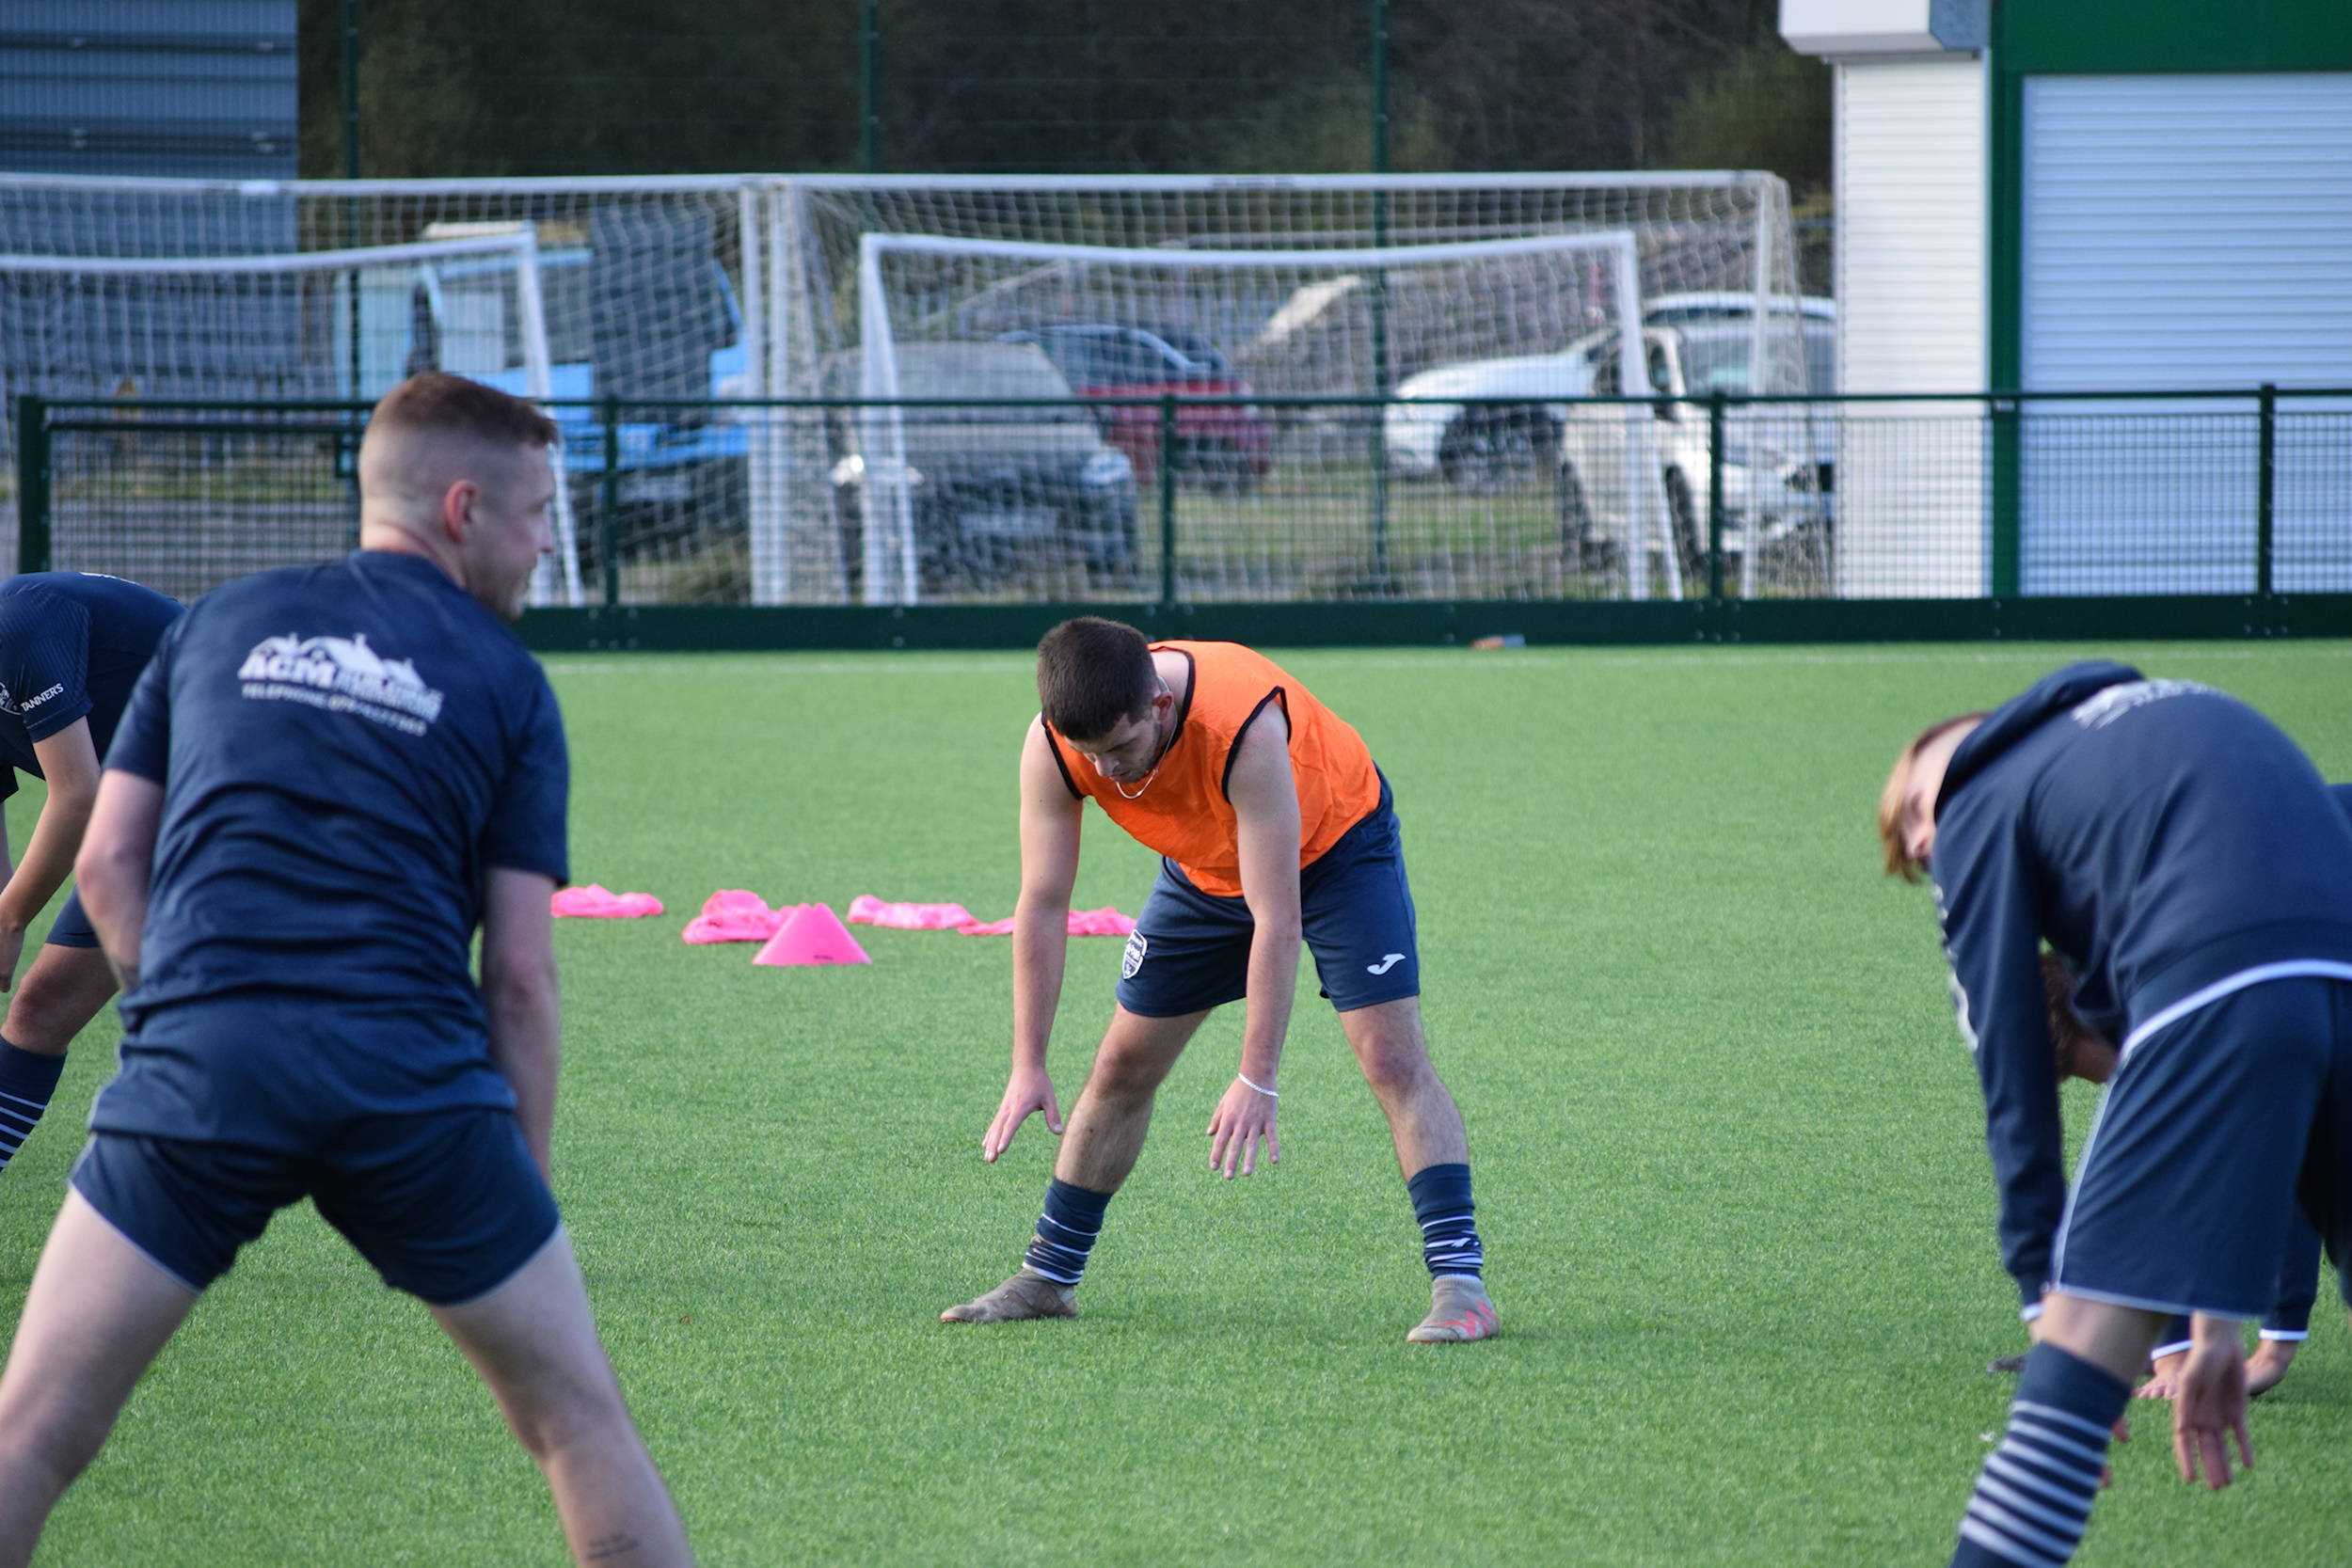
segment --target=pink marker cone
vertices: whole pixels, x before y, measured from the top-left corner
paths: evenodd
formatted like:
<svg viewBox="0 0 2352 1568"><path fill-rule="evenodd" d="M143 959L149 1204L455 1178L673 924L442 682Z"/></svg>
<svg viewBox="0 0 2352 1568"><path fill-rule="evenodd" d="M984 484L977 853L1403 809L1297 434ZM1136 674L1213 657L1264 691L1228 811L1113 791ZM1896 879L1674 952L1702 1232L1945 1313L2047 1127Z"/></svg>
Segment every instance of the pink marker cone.
<svg viewBox="0 0 2352 1568"><path fill-rule="evenodd" d="M813 903L801 908L758 952L752 962L760 965L793 966L834 964L865 964L872 961L826 903Z"/></svg>

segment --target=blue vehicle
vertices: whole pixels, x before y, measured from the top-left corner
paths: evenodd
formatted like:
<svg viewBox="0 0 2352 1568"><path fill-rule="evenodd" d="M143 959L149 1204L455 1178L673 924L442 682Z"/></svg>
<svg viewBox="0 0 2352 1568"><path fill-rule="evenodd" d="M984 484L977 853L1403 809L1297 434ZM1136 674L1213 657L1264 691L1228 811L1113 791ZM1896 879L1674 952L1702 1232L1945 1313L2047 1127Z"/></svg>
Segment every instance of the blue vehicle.
<svg viewBox="0 0 2352 1568"><path fill-rule="evenodd" d="M692 402L749 395L749 343L736 290L715 253L708 217L606 209L593 215L583 244L557 243L538 252L539 281L549 349L549 400L564 437L565 468L584 556L595 551L608 455L602 399L618 397L615 529L623 555L704 531L740 531L748 510L749 425L726 412L699 407L629 408L629 400ZM501 260L468 260L403 271L383 289L363 291L362 315L408 314L407 331L361 336L386 345L360 369L375 392L427 365L473 377L520 396L530 391L518 344L511 342L513 273Z"/></svg>

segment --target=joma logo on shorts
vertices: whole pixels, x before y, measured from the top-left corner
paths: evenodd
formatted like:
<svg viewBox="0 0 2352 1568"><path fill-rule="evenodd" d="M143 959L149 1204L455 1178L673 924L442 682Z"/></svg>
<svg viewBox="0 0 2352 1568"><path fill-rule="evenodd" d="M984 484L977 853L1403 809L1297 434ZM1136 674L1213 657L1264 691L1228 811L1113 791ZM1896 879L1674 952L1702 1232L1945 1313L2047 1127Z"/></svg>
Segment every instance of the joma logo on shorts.
<svg viewBox="0 0 2352 1568"><path fill-rule="evenodd" d="M1391 953L1384 956L1383 959L1375 964L1367 965L1367 973L1375 975L1382 975L1396 964L1404 959L1406 955L1399 953Z"/></svg>

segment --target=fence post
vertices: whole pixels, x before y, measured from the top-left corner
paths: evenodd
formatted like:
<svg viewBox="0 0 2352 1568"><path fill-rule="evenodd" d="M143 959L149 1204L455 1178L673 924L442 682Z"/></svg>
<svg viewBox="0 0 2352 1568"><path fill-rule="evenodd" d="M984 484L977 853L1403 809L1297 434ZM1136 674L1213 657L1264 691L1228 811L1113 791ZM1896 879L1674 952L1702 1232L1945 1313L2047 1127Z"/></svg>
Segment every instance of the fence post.
<svg viewBox="0 0 2352 1568"><path fill-rule="evenodd" d="M1172 610L1177 602L1177 561L1175 454L1177 404L1173 394L1164 394L1161 399L1157 451L1160 546L1160 605Z"/></svg>
<svg viewBox="0 0 2352 1568"><path fill-rule="evenodd" d="M2259 389L2259 410L2256 594L2266 600L2273 593L2276 404L2276 384L2264 383Z"/></svg>
<svg viewBox="0 0 2352 1568"><path fill-rule="evenodd" d="M1708 407L1708 595L1712 610L1719 610L1724 596L1723 532L1724 499L1724 488L1725 392L1719 387L1711 391ZM1756 498L1750 497L1751 507Z"/></svg>
<svg viewBox="0 0 2352 1568"><path fill-rule="evenodd" d="M19 544L17 570L21 573L45 572L51 568L50 487L51 468L50 434L47 427L44 400L36 394L24 394L18 401L18 480Z"/></svg>
<svg viewBox="0 0 2352 1568"><path fill-rule="evenodd" d="M620 438L619 401L616 396L607 395L602 410L603 470L600 477L597 536L603 603L607 610L617 608L620 602L617 515L619 499Z"/></svg>
<svg viewBox="0 0 2352 1568"><path fill-rule="evenodd" d="M2022 576L2022 451L2020 436L2022 400L2013 394L1994 396L1990 402L1993 473L1989 573L1990 596L1997 600L2018 596Z"/></svg>
<svg viewBox="0 0 2352 1568"><path fill-rule="evenodd" d="M859 29L860 138L864 171L868 174L881 172L879 96L880 88L880 31L879 0L861 0Z"/></svg>

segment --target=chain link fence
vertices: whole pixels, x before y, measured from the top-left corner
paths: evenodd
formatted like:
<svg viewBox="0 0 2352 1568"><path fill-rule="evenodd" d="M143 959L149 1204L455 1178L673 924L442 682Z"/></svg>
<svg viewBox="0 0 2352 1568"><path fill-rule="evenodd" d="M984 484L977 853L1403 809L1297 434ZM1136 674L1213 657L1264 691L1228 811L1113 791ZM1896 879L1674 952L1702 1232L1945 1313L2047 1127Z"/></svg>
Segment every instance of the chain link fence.
<svg viewBox="0 0 2352 1568"><path fill-rule="evenodd" d="M750 604L758 580L782 588L765 602L809 605L1912 598L2352 592L2352 391L2262 391L2136 396L1480 400L1188 397L954 401L836 399L557 403L561 467L577 530L578 599L562 570L542 574L541 601L628 606ZM368 411L358 403L206 404L24 398L18 404L17 568L106 571L188 600L251 570L331 557L357 543L356 453ZM750 504L757 465L790 505L763 512Z"/></svg>

